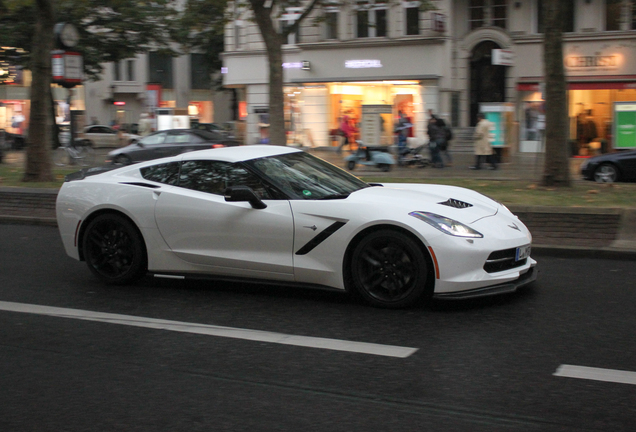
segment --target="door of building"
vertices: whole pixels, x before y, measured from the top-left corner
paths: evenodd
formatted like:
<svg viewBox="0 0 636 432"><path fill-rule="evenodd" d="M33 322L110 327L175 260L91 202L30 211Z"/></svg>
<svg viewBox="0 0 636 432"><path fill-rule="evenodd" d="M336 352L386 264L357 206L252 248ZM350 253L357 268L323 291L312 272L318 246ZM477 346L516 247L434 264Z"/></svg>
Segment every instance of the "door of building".
<svg viewBox="0 0 636 432"><path fill-rule="evenodd" d="M470 61L470 126L476 126L480 103L487 102L505 102L505 89L506 67L492 64L492 50L501 48L498 44L492 41L485 41L478 44L473 50Z"/></svg>

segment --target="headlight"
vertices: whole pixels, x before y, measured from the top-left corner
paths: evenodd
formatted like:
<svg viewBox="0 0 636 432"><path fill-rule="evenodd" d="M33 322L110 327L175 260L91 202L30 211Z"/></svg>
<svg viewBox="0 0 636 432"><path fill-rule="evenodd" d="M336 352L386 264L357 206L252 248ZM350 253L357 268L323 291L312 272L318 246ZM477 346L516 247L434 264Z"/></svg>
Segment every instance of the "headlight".
<svg viewBox="0 0 636 432"><path fill-rule="evenodd" d="M483 238L482 234L459 222L449 218L428 212L415 211L408 214L425 222L439 230L447 234L458 237L477 238Z"/></svg>

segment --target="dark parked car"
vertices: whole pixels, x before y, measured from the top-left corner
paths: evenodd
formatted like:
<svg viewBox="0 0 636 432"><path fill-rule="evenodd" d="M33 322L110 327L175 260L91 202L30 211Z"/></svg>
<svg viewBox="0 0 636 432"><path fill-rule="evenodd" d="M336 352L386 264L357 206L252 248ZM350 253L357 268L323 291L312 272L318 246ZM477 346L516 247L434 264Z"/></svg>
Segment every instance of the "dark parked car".
<svg viewBox="0 0 636 432"><path fill-rule="evenodd" d="M159 158L172 156L191 151L207 149L218 147L237 146L238 142L227 138L220 134L206 130L190 129L172 129L159 131L144 137L138 141L125 147L109 152L106 162L118 165L125 165Z"/></svg>
<svg viewBox="0 0 636 432"><path fill-rule="evenodd" d="M630 151L620 151L613 153L606 154L593 157L584 162L581 166L581 173L584 178L588 180L594 180L601 183L605 182L609 183L619 181L636 181L636 150Z"/></svg>

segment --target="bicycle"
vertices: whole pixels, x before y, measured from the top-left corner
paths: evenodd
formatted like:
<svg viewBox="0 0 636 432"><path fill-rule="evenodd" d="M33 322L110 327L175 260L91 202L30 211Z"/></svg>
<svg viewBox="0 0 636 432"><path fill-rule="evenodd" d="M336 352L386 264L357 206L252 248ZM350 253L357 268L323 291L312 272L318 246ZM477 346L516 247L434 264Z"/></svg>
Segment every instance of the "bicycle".
<svg viewBox="0 0 636 432"><path fill-rule="evenodd" d="M73 144L66 143L62 145L55 150L53 160L55 165L61 167L69 165L92 166L94 162L95 152L90 142L86 140L77 141Z"/></svg>

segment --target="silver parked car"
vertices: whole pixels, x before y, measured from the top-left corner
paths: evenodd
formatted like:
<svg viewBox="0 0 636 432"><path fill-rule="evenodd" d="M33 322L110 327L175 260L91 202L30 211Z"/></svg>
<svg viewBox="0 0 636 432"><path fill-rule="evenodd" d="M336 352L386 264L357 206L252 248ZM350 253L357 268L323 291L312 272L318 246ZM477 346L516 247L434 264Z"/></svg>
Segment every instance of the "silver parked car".
<svg viewBox="0 0 636 432"><path fill-rule="evenodd" d="M93 148L102 148L106 147L115 148L124 146L136 141L141 138L139 135L132 134L114 129L111 127L103 125L91 125L86 127L85 126L82 136L82 140L89 141Z"/></svg>

